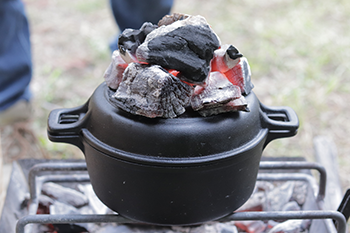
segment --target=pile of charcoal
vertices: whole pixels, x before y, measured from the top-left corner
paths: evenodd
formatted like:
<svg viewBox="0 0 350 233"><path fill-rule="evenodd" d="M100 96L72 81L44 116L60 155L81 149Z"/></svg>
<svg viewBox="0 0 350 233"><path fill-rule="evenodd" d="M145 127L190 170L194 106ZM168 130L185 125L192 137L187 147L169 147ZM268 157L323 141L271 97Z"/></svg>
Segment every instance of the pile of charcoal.
<svg viewBox="0 0 350 233"><path fill-rule="evenodd" d="M200 225L188 227L179 226L163 227L139 224L93 223L59 224L38 226L37 232L74 232L78 233L85 232L110 233L131 233L135 232L180 233L235 233L239 232L252 233L258 233L307 232L311 222L310 220L287 220L282 222L257 220L258 221L235 221L223 222L215 221ZM97 197L92 189L91 184L78 184L74 186L64 186L52 182L43 184L38 213L39 214L114 214L116 213L107 208ZM257 181L255 189L251 197L238 211L293 211L302 209L306 199L308 188L307 183L300 181L277 182Z"/></svg>
<svg viewBox="0 0 350 233"><path fill-rule="evenodd" d="M114 92L110 97L111 102L116 106L130 113L145 116L151 118L159 117L168 118L174 118L184 113L189 106L204 117L226 112L249 111L248 104L244 96L248 95L253 88L250 69L247 59L232 45L222 45L219 38L202 16L194 16L179 14L164 17L157 25L145 22L140 29L125 29L119 37L119 49L113 52L111 65L107 68L104 77L107 85Z"/></svg>
<svg viewBox="0 0 350 233"><path fill-rule="evenodd" d="M302 210L307 197L308 187L307 183L300 181L274 182L257 181L255 190L249 200L241 207L236 212L245 211L264 211L268 212L273 211L297 211ZM272 220L265 221L261 220L253 221L235 221L233 225L237 226L238 232L259 233L285 233L283 232L294 233L307 232L311 224L311 220L288 220L280 222Z"/></svg>

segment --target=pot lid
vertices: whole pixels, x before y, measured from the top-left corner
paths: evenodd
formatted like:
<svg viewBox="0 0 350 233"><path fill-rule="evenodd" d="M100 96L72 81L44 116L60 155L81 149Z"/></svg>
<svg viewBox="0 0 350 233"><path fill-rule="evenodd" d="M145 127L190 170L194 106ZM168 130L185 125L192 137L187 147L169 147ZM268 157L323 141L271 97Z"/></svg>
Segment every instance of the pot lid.
<svg viewBox="0 0 350 233"><path fill-rule="evenodd" d="M246 96L250 112L238 112L224 113L207 117L203 117L189 108L180 116L176 118L149 118L131 114L119 108L114 106L109 97L113 92L103 82L95 91L89 100L88 105L88 111L85 117L86 128L95 138L111 147L127 152L148 156L159 157L198 157L221 153L234 150L247 145L264 130L261 123L259 101L253 92Z"/></svg>

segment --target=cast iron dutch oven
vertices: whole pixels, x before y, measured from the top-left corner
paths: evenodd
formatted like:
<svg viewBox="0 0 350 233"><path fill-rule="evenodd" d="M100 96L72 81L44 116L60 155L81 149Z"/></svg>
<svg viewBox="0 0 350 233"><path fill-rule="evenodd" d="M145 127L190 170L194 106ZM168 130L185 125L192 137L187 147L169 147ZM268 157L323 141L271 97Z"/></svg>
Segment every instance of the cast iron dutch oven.
<svg viewBox="0 0 350 233"><path fill-rule="evenodd" d="M297 115L290 107L267 107L261 104L253 92L246 97L250 112L226 113L208 117L202 117L189 110L178 118L169 119L157 118L153 119L131 114L115 107L109 99L111 90L103 83L98 87L85 105L70 109L58 109L51 112L48 121L48 136L51 141L70 143L80 148L85 155L89 175L95 193L109 208L130 219L158 225L188 225L201 223L223 217L231 213L246 202L254 189L263 148L273 139L292 136L296 134L299 125Z"/></svg>

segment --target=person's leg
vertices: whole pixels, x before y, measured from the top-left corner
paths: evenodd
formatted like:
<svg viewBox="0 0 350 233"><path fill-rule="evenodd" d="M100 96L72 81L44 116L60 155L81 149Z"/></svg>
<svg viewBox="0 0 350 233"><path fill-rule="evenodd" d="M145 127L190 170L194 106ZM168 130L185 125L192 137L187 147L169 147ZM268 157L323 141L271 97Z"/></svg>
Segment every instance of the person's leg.
<svg viewBox="0 0 350 233"><path fill-rule="evenodd" d="M160 19L164 16L170 13L171 8L173 4L173 0L110 0L111 7L114 17L119 28L122 33L126 28L139 29L144 22L150 22L156 25ZM113 51L117 49L118 35L110 45L111 50Z"/></svg>
<svg viewBox="0 0 350 233"><path fill-rule="evenodd" d="M0 121L9 115L4 113L7 111L21 100L25 102L29 102L31 95L29 88L29 84L32 77L32 67L31 52L29 36L29 28L23 5L20 0L0 0L0 79Z"/></svg>

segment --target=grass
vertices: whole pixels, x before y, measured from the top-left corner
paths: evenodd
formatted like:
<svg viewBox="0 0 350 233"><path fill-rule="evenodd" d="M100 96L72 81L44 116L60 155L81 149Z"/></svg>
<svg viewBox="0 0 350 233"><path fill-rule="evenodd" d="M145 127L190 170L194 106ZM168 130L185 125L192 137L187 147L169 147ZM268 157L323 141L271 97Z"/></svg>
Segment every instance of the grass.
<svg viewBox="0 0 350 233"><path fill-rule="evenodd" d="M263 153L267 156L303 156L313 161L313 137L320 135L325 135L335 142L338 149L341 178L345 188L350 186L349 168L350 164L348 157L350 146L347 139L350 134L350 125L349 121L350 109L348 102L350 95L350 71L349 67L350 53L350 25L349 21L350 9L350 2L345 0L327 1L276 0L266 1L247 0L243 1L226 0L208 1L192 0L194 1L176 0L173 11L196 15L203 15L224 43L234 44L248 58L253 74L254 91L263 103L270 106L284 105L292 107L297 113L301 123L298 135L292 138L278 140L271 143ZM35 68L32 87L35 95L36 112L34 126L42 145L56 158L82 157L82 153L72 146L53 144L46 139L46 122L49 111L58 107L70 108L83 104L89 97L98 84L103 81L102 76L110 61L109 40L118 32L106 1L90 0L86 1L80 0L73 3L67 0L54 1L34 0L27 0L27 9L31 21L33 52Z"/></svg>

